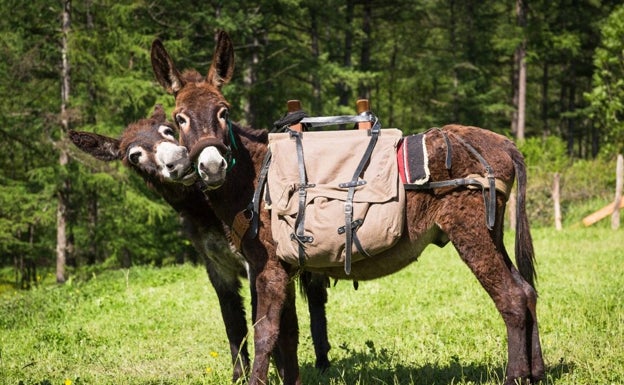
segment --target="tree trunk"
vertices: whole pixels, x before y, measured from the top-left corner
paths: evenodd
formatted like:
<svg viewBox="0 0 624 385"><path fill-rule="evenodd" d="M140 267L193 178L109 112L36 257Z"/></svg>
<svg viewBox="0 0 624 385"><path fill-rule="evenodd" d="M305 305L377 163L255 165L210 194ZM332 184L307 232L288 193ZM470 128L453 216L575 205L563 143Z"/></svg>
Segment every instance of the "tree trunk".
<svg viewBox="0 0 624 385"><path fill-rule="evenodd" d="M457 25L456 18L455 0L450 0L449 3L450 20L449 25L449 38L453 63L452 62L453 68L453 105L452 109L453 113L452 118L453 121L459 121L459 89L458 91L459 83L459 77L457 67L458 62L457 53L456 26Z"/></svg>
<svg viewBox="0 0 624 385"><path fill-rule="evenodd" d="M56 258L56 279L57 283L65 283L65 268L67 257L67 237L66 233L67 221L67 200L66 187L68 186L66 178L64 179L57 193L57 235ZM61 150L59 157L59 165L62 170L67 166L68 160L68 156L66 150Z"/></svg>
<svg viewBox="0 0 624 385"><path fill-rule="evenodd" d="M98 194L97 189L92 189L87 193L88 199L87 205L88 217L88 231L89 239L91 240L87 255L87 265L93 265L97 263L98 257L98 244L97 239L98 217Z"/></svg>
<svg viewBox="0 0 624 385"><path fill-rule="evenodd" d="M388 107L388 112L387 116L388 122L388 127L395 127L394 123L395 117L394 118L395 111L394 107L395 101L395 89L397 81L396 80L397 76L396 73L398 50L396 40L393 45L389 71L390 75L390 85L391 85L388 89L388 99L387 103Z"/></svg>
<svg viewBox="0 0 624 385"><path fill-rule="evenodd" d="M571 112L575 111L575 96L576 92L575 79L574 64L571 64L571 68L569 78L569 85L568 89L567 102L567 112ZM574 146L576 133L575 120L573 117L570 116L566 118L567 124L567 133L568 153L570 156L574 156ZM581 157L582 155L580 152L580 146L578 156Z"/></svg>
<svg viewBox="0 0 624 385"><path fill-rule="evenodd" d="M542 129L542 133L544 137L550 136L550 129L548 117L549 117L549 105L548 101L549 81L549 66L547 62L544 62L542 69L542 85L541 83L542 91L541 109Z"/></svg>
<svg viewBox="0 0 624 385"><path fill-rule="evenodd" d="M370 0L364 0L363 3L364 8L362 25L363 23L364 40L362 44L360 56L360 71L369 71L371 66L371 56L372 34L372 5ZM370 100L371 96L371 90L370 85L360 83L358 89L358 98Z"/></svg>
<svg viewBox="0 0 624 385"><path fill-rule="evenodd" d="M517 140L521 141L525 138L526 96L526 41L523 35L521 42L516 49L514 56L515 67L517 71L517 78L515 75L513 80L517 80L517 84L514 84L514 95L513 99L515 110L512 120L512 125L511 129ZM526 26L526 5L524 0L516 0L516 5L517 25L522 29L523 33Z"/></svg>
<svg viewBox="0 0 624 385"><path fill-rule="evenodd" d="M255 33L252 38L251 47L251 53L248 65L244 72L243 82L246 90L252 90L255 83L257 83L257 76L256 72L259 61L259 56L258 52L259 48L259 41ZM253 90L252 93L247 93L247 97L245 100L243 108L245 115L245 119L248 124L253 127L257 127L258 125L256 111L257 107L253 102Z"/></svg>
<svg viewBox="0 0 624 385"><path fill-rule="evenodd" d="M314 62L318 65L321 53L320 52L319 40L318 19L317 13L315 7L309 7L310 19L310 29L311 53L314 59ZM322 114L322 92L321 90L322 86L318 71L311 71L309 76L311 77L310 81L312 85L312 95L313 95L311 112L313 116L318 116Z"/></svg>
<svg viewBox="0 0 624 385"><path fill-rule="evenodd" d="M57 192L57 235L56 258L56 279L57 283L65 283L65 268L67 257L67 234L66 236L68 198L70 190L70 183L64 171L69 161L69 157L66 150L61 145L59 157L59 166L62 176L62 181ZM62 138L69 128L68 104L70 92L70 72L68 56L68 36L71 25L71 0L66 0L63 2L62 29L62 36L61 91L61 122Z"/></svg>
<svg viewBox="0 0 624 385"><path fill-rule="evenodd" d="M525 58L526 50L523 42L523 45L519 52L519 61L518 106L518 115L516 137L517 141L523 141L525 138L525 129L526 107L526 62Z"/></svg>
<svg viewBox="0 0 624 385"><path fill-rule="evenodd" d="M342 64L344 68L349 69L352 67L352 57L353 35L352 31L354 14L355 0L347 0L347 6L345 19L345 30L344 49L343 62ZM344 80L339 83L339 106L349 106L350 87L346 80Z"/></svg>

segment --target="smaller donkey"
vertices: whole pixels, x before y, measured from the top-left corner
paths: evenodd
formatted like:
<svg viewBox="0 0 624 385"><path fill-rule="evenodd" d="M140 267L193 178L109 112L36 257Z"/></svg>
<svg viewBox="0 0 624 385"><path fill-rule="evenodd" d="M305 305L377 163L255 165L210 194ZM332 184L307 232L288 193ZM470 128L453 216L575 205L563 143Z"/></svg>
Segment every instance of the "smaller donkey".
<svg viewBox="0 0 624 385"><path fill-rule="evenodd" d="M243 302L240 292L241 278L247 276L247 265L241 255L232 251L229 240L229 229L215 215L198 182L186 148L179 145L175 137L175 126L166 121L165 112L161 105L157 105L152 116L129 125L118 139L87 132L69 131L69 137L78 148L100 160L107 161L119 160L139 174L151 188L161 195L180 215L185 231L198 253L204 260L209 279L217 294L232 356L234 383L249 370L249 356L246 341L248 331ZM329 367L328 353L330 346L328 341L325 311L328 280L324 275L308 274L301 278L303 294L307 297L311 320L311 329L316 355L316 368L323 370Z"/></svg>

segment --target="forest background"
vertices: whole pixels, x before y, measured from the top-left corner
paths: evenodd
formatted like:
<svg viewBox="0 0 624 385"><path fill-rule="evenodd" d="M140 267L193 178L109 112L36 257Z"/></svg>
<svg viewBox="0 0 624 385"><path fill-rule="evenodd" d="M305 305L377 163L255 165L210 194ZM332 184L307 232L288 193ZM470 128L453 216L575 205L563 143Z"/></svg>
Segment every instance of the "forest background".
<svg viewBox="0 0 624 385"><path fill-rule="evenodd" d="M616 155L624 150L624 8L619 0L500 1L452 0L288 0L240 1L136 0L33 1L0 0L0 135L0 266L15 269L18 282L29 266L56 267L58 283L76 268L129 266L139 264L163 265L197 258L182 235L176 214L137 177L120 166L94 161L67 142L66 131L71 128L117 137L128 123L149 115L157 102L171 112L174 100L155 83L148 54L153 39L161 38L180 68L208 69L217 29L226 29L236 44L235 78L223 91L232 104L233 118L258 128L267 128L285 113L287 99L299 99L309 115L353 114L357 98L367 98L384 127L399 127L407 134L450 123L477 125L514 138L527 158L529 169L529 210L533 226L549 226L553 223L551 188L553 173L561 174L564 225L574 227L583 216L607 204L613 197Z"/></svg>

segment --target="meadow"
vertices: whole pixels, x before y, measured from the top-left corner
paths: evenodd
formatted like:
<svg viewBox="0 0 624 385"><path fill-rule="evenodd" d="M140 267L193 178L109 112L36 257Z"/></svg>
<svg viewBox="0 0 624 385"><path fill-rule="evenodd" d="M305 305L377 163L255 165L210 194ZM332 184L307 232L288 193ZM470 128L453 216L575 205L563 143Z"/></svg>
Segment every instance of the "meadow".
<svg viewBox="0 0 624 385"><path fill-rule="evenodd" d="M74 277L63 286L54 285L52 275L43 274L37 287L29 291L9 290L5 284L0 295L0 384L27 385L130 384L134 385L179 384L229 384L231 373L229 352L216 298L202 266L186 265L161 268L136 267L126 270L110 270ZM315 367L306 305L299 296L300 341L299 352L303 384L364 385L394 384L423 385L498 384L502 382L506 361L506 340L504 326L490 299L458 257L451 245L441 249L431 245L417 262L395 275L373 281L361 282L357 291L350 282L340 281L329 290L328 313L331 367L326 373L318 373ZM547 367L546 384L624 384L624 234L601 226L594 228L569 228L559 232L546 228L533 230L537 259L539 301L538 307L542 344ZM273 368L271 383L279 383ZM510 233L507 244L512 251L513 239Z"/></svg>

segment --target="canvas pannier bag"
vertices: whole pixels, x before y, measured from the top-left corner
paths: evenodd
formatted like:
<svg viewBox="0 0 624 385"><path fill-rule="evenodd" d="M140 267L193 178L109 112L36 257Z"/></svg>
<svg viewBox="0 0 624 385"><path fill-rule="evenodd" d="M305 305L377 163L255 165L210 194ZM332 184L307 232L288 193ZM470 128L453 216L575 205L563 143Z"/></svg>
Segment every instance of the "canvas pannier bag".
<svg viewBox="0 0 624 385"><path fill-rule="evenodd" d="M361 130L292 133L275 133L269 135L269 147L272 156L267 179L270 200L272 232L279 257L289 263L313 267L346 266L345 259L346 238L345 233L345 204L349 190L343 186L352 180L360 162L370 143L370 131ZM404 221L405 195L398 173L396 153L402 134L399 129L381 129L370 157L358 178L352 193L353 209L353 242L350 248L350 263L381 252L393 246L401 237ZM301 189L301 175L300 158L304 159L305 188ZM297 145L297 134L301 144L299 155ZM302 218L300 213L304 203L306 209ZM304 200L300 197L303 189Z"/></svg>

